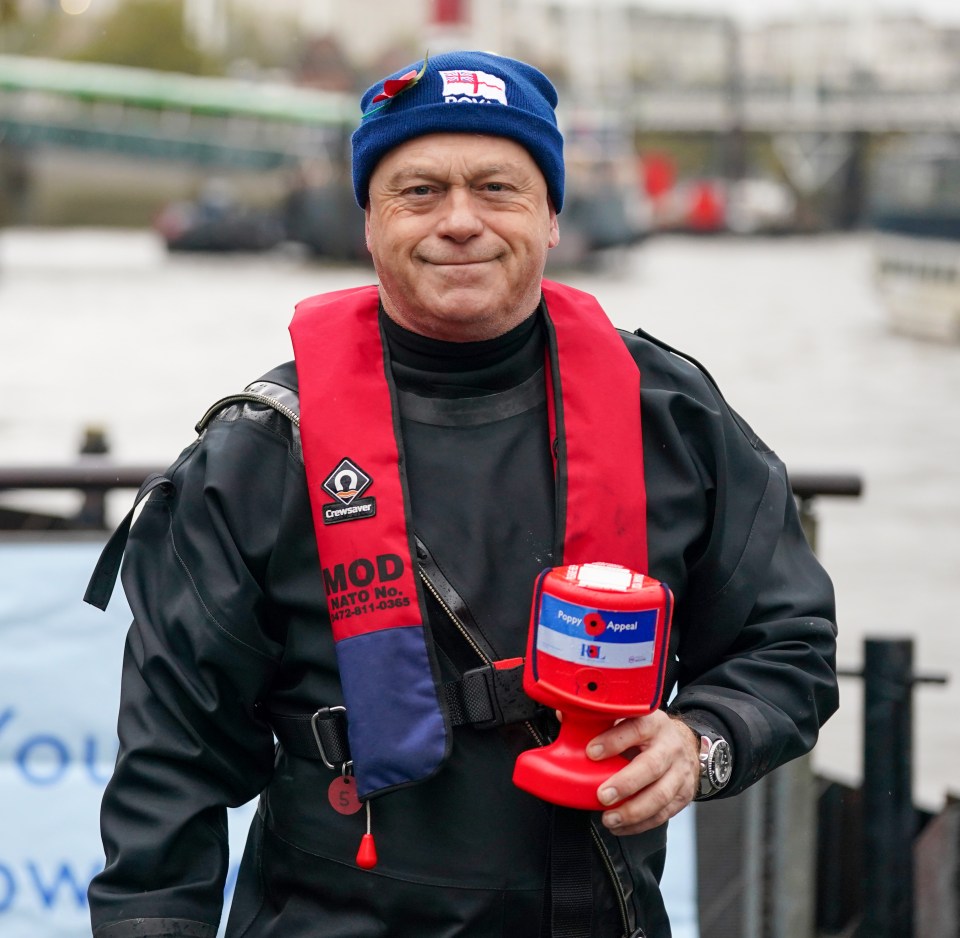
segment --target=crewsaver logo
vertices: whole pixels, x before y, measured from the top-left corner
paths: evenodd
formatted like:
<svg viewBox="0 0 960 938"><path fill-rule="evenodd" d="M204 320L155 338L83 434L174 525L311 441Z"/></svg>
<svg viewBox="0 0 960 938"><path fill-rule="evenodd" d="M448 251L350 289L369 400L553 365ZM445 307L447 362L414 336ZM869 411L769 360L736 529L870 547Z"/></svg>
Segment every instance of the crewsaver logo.
<svg viewBox="0 0 960 938"><path fill-rule="evenodd" d="M338 501L322 505L323 524L332 524L376 516L376 499L372 497L360 498L372 483L372 479L357 465L348 458L344 458L323 482L323 489Z"/></svg>
<svg viewBox="0 0 960 938"><path fill-rule="evenodd" d="M445 103L498 103L504 105L508 104L504 80L488 73L463 69L464 70L439 70L443 81L442 95Z"/></svg>
<svg viewBox="0 0 960 938"><path fill-rule="evenodd" d="M349 505L369 487L372 481L370 477L354 463L345 457L323 482L323 488L332 496L344 505Z"/></svg>

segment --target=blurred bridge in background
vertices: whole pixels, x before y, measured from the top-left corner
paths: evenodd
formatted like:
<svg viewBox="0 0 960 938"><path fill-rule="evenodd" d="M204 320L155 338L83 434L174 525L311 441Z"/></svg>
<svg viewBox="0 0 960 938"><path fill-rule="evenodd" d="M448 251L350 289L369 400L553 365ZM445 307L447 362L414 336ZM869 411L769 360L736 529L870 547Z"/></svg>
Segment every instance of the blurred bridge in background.
<svg viewBox="0 0 960 938"><path fill-rule="evenodd" d="M98 150L239 168L274 168L323 154L343 155L347 138L359 115L356 96L272 82L201 77L114 66L5 55L0 55L0 142L23 148L64 147ZM803 89L758 90L732 87L688 89L651 88L617 93L609 105L635 132L722 133L737 131L772 135L815 134L960 133L960 90L920 93L867 91L859 92Z"/></svg>
<svg viewBox="0 0 960 938"><path fill-rule="evenodd" d="M960 88L933 92L863 90L859 91L784 87L777 89L752 89L734 90L718 88L641 91L632 96L629 111L632 122L638 129L681 132L703 131L726 132L734 129L769 134L792 133L960 133Z"/></svg>
<svg viewBox="0 0 960 938"><path fill-rule="evenodd" d="M156 209L135 208L159 187L160 163L164 173L190 174L195 193L199 176L246 174L247 184L263 194L270 186L288 191L291 180L338 180L341 187L349 174L349 137L360 116L356 93L332 92L275 81L203 76L0 54L0 222L33 223L44 214L62 223L63 190L80 164L100 167L96 185L77 182L68 196L77 207L69 217L90 217L83 207L97 186L110 186L110 179L139 174L111 205L129 221L154 216ZM723 86L610 88L586 99L575 88L563 94L559 118L568 143L568 175L573 185L575 169L588 179L576 182L585 192L603 176L597 169L579 169L576 153L588 154L593 167L616 160L630 179L639 175L636 149L646 136L708 138L713 156L698 174L726 180L741 180L751 172L746 137L765 140L779 169L800 199L821 207L809 216L813 228L854 227L869 212L874 141L895 138L911 143L931 135L960 138L960 89L920 92L817 88L800 83L776 88L752 87L733 76ZM148 181L137 163L149 162L154 169ZM60 187L61 201L39 195Z"/></svg>
<svg viewBox="0 0 960 938"><path fill-rule="evenodd" d="M359 114L356 97L274 82L202 77L115 66L0 55L0 144L27 151L50 147L105 151L137 157L148 157L236 169L272 169L327 155L333 159L345 153L346 139Z"/></svg>

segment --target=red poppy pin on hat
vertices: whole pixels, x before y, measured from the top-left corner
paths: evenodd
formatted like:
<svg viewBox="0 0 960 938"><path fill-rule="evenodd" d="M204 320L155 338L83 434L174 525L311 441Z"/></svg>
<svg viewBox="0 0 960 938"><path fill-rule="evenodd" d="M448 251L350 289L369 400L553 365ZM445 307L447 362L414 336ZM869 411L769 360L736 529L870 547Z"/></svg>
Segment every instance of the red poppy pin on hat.
<svg viewBox="0 0 960 938"><path fill-rule="evenodd" d="M429 59L429 53L424 58L423 66L418 70L412 70L396 79L387 79L384 83L383 91L372 98L371 103L386 102L379 107L369 110L362 116L365 118L387 106L391 101L404 91L416 85L425 73Z"/></svg>

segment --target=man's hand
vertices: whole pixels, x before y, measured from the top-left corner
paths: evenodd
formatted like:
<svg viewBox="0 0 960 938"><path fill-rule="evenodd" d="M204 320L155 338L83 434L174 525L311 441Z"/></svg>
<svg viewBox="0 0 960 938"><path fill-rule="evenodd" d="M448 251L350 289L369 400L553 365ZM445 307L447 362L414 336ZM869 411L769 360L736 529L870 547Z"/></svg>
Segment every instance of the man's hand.
<svg viewBox="0 0 960 938"><path fill-rule="evenodd" d="M626 719L593 739L587 748L588 757L597 760L619 754L630 756L630 762L599 787L598 796L602 804L618 804L602 814L602 821L611 832L619 836L634 834L660 826L693 801L699 781L699 748L695 734L679 718L658 710L645 716Z"/></svg>

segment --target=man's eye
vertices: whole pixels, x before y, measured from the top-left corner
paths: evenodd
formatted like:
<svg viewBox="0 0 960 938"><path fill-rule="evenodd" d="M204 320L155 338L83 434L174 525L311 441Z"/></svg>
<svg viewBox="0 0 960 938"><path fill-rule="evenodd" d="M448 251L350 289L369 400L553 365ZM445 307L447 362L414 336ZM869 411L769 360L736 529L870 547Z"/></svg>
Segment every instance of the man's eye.
<svg viewBox="0 0 960 938"><path fill-rule="evenodd" d="M429 195L432 191L431 187L425 184L423 185L418 185L410 187L407 191L409 195L422 196Z"/></svg>

